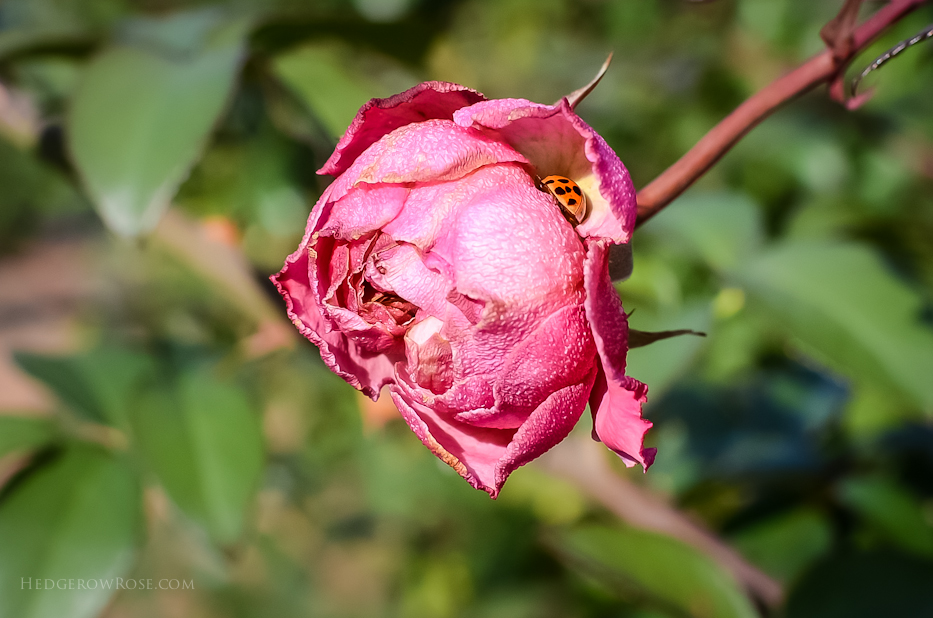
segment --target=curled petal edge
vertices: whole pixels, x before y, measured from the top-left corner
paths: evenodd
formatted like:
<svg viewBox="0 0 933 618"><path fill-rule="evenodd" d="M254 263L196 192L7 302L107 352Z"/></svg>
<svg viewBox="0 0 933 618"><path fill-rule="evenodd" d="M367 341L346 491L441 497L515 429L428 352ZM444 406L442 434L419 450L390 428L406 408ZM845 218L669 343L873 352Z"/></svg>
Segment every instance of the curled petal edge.
<svg viewBox="0 0 933 618"><path fill-rule="evenodd" d="M449 82L429 81L417 85L403 92L387 98L375 98L363 105L347 130L339 141L333 153L317 173L336 177L347 170L360 154L385 135L398 128L412 123L432 119L452 119L454 112L459 109L487 99L481 93L463 86Z"/></svg>
<svg viewBox="0 0 933 618"><path fill-rule="evenodd" d="M403 417L425 446L466 480L472 487L485 491L495 500L509 476L514 470L538 457L564 439L578 421L585 407L596 376L594 366L583 381L554 392L538 407L517 430L481 428L442 418L426 406L413 401L413 393L396 385L390 387L391 396Z"/></svg>
<svg viewBox="0 0 933 618"><path fill-rule="evenodd" d="M620 456L628 467L640 463L646 470L654 460L656 449L644 447L644 436L653 424L641 417L642 406L647 400L647 386L625 375L628 329L627 318L618 295L609 277L608 266L608 243L604 241L592 241L587 244L587 255L584 267L584 284L587 296L584 306L593 334L599 357L599 371L589 400L594 419L594 439L601 441Z"/></svg>
<svg viewBox="0 0 933 618"><path fill-rule="evenodd" d="M483 101L456 111L454 121L462 126L471 126L497 132L510 145L529 160L540 175L561 174L575 179L587 193L591 203L591 213L576 230L583 238L606 239L616 243L628 243L634 228L637 216L636 194L630 175L616 154L596 132L574 112L569 101L565 98L555 105L538 104L522 99L502 99Z"/></svg>

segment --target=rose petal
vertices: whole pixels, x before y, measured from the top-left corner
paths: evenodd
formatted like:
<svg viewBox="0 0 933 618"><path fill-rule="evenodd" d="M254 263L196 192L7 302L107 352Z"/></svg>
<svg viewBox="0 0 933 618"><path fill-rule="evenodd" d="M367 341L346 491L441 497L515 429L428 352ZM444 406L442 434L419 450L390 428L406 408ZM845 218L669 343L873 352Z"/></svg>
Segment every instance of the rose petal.
<svg viewBox="0 0 933 618"><path fill-rule="evenodd" d="M526 421L529 415L552 393L578 381L580 375L590 374L594 366L595 348L582 305L569 304L538 324L537 328L503 357L500 367L495 373L495 408L491 410L470 410L457 415L458 420L477 426L501 428L518 427Z"/></svg>
<svg viewBox="0 0 933 618"><path fill-rule="evenodd" d="M601 366L590 397L590 403L594 418L594 438L602 442L619 456L628 468L640 463L646 471L655 459L656 449L643 447L645 433L654 425L649 421L641 418L641 407L647 400L647 385L626 376L621 382L607 381L607 377Z"/></svg>
<svg viewBox="0 0 933 618"><path fill-rule="evenodd" d="M382 184L427 183L458 180L478 168L495 163L513 162L527 164L527 160L510 146L475 129L460 126L449 120L430 120L395 130L384 136L360 155L345 172L333 182L331 201L341 200L351 189L363 183Z"/></svg>
<svg viewBox="0 0 933 618"><path fill-rule="evenodd" d="M535 304L548 307L547 315L563 304L566 296L579 286L584 251L573 229L560 214L549 195L537 189L524 169L514 165L497 165L478 170L457 184L464 192L448 225L444 226L431 250L453 267L456 291L475 299L490 302ZM508 306L517 313L519 308Z"/></svg>
<svg viewBox="0 0 933 618"><path fill-rule="evenodd" d="M498 490L496 486L496 468L499 461L505 454L516 430L512 429L505 430L477 428L442 417L429 407L415 401L411 396L404 396L399 384L390 386L391 396L403 417L417 436L436 456L449 465L475 488L484 490L494 497Z"/></svg>
<svg viewBox="0 0 933 618"><path fill-rule="evenodd" d="M379 229L399 215L411 189L403 186L378 184L374 185L363 184L352 188L338 200L319 204L316 208L322 211L315 229L320 235L325 235L344 240L352 240Z"/></svg>
<svg viewBox="0 0 933 618"><path fill-rule="evenodd" d="M618 295L609 277L608 268L608 243L604 241L590 241L584 268L584 284L587 293L585 307L600 360L600 371L590 398L591 409L594 415L594 435L623 458L626 464L630 466L637 462L647 468L654 459L654 449L643 448L644 435L653 424L641 418L641 406L646 400L647 386L625 375L628 327L627 318Z"/></svg>
<svg viewBox="0 0 933 618"><path fill-rule="evenodd" d="M477 489L482 489L495 498L508 477L514 470L544 453L565 438L579 419L586 405L587 396L592 386L595 373L595 368L580 382L554 392L531 414L526 422L517 430L481 428L465 424L439 414L431 408L414 400L400 383L390 388L393 400L409 425L427 447Z"/></svg>
<svg viewBox="0 0 933 618"><path fill-rule="evenodd" d="M434 393L442 393L450 388L452 381L452 356L450 343L441 335L445 323L431 315L411 327L405 337L406 351L408 362L407 370L418 385Z"/></svg>
<svg viewBox="0 0 933 618"><path fill-rule="evenodd" d="M308 282L311 290L315 295L315 303L323 319L323 326L327 332L334 330L340 331L350 340L356 344L356 351L364 355L383 353L397 355L401 353L401 342L397 340L394 332L396 325L394 320L383 322L365 320L362 315L360 292L347 281L335 281L330 279L331 273L339 275L345 272L360 272L363 267L361 261L366 252L383 248L394 243L383 235L372 235L368 238L354 242L349 245L337 243L330 237L311 237L308 247ZM344 269L343 264L347 259L349 253L349 267Z"/></svg>
<svg viewBox="0 0 933 618"><path fill-rule="evenodd" d="M394 358L387 354L369 354L359 348L358 344L326 324L308 275L308 256L306 252L295 253L287 261L282 271L270 278L286 302L287 314L301 333L318 347L322 358L327 366L338 375L373 399L377 397L381 387L394 381Z"/></svg>
<svg viewBox="0 0 933 618"><path fill-rule="evenodd" d="M425 82L401 93L385 99L373 99L364 105L338 143L334 152L318 173L337 176L349 168L361 153L385 135L400 127L429 119L450 119L457 109L486 99L482 94L460 85L443 82Z"/></svg>
<svg viewBox="0 0 933 618"><path fill-rule="evenodd" d="M417 248L412 245L405 243L388 248L374 255L371 263L367 264L367 276L370 281L412 303L426 313L442 319L446 317L449 305L447 298L451 283L446 277L426 267Z"/></svg>
<svg viewBox="0 0 933 618"><path fill-rule="evenodd" d="M540 456L566 438L578 421L586 405L596 372L595 369L580 382L557 391L548 397L532 414L516 433L506 452L497 466L495 492L491 494L494 499L510 474L516 469Z"/></svg>
<svg viewBox="0 0 933 618"><path fill-rule="evenodd" d="M454 115L454 121L463 126L482 127L494 131L531 162L540 177L555 174L566 176L576 181L588 197L588 213L584 222L575 229L583 237L606 238L618 243L628 242L634 227L636 216L635 190L628 172L615 153L598 134L573 112L566 99L554 106L538 104L520 99L501 99L481 102L459 110Z"/></svg>

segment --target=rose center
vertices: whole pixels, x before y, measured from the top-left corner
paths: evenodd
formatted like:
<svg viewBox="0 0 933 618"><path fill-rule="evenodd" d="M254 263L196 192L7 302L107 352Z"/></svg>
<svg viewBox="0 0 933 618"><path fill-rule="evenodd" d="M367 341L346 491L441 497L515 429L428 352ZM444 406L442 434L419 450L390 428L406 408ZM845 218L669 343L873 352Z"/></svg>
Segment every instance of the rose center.
<svg viewBox="0 0 933 618"><path fill-rule="evenodd" d="M389 314L399 326L406 326L414 320L417 310L416 306L397 295L391 292L385 292L377 290L369 281L364 278L361 287L361 299L363 302L364 310L368 305L371 310L371 305L376 304L381 305Z"/></svg>

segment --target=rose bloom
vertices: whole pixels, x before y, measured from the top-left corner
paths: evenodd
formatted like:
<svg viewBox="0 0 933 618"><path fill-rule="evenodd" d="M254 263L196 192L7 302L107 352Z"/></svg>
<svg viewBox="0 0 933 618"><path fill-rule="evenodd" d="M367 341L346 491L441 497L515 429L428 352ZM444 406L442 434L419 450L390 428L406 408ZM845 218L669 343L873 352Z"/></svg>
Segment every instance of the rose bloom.
<svg viewBox="0 0 933 618"><path fill-rule="evenodd" d="M650 422L640 418L647 387L624 374L628 333L627 318L608 274L609 245L629 242L636 218L635 193L628 172L604 140L575 114L566 98L554 106L517 99L488 100L473 90L451 83L427 82L387 99L375 99L363 106L320 173L336 177L312 210L302 242L273 280L286 302L288 314L301 333L319 347L324 363L349 383L375 400L384 385L409 426L428 448L472 484L495 498L510 473L565 439L589 402L594 416L594 435L631 465L650 466L655 452L642 446ZM587 198L587 211L575 228L538 179L557 174L576 181Z"/></svg>

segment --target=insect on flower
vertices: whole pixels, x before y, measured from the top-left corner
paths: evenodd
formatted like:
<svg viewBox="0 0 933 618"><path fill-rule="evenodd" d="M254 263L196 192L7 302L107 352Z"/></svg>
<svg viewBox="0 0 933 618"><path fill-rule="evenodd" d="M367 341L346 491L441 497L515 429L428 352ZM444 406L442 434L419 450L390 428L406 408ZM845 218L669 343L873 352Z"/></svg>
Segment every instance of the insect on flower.
<svg viewBox="0 0 933 618"><path fill-rule="evenodd" d="M541 186L553 195L565 218L575 227L584 221L586 215L586 197L577 183L570 179L559 175L550 175L541 180Z"/></svg>

